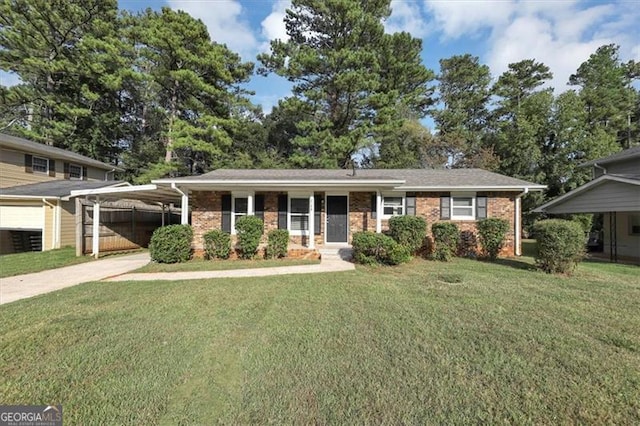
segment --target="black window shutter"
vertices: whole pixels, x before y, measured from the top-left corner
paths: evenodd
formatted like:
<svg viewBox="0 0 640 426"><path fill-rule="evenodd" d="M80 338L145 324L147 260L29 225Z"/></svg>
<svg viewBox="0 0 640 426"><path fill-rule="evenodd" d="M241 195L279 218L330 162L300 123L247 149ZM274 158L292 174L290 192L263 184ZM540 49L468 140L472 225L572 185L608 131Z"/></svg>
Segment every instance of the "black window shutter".
<svg viewBox="0 0 640 426"><path fill-rule="evenodd" d="M232 200L231 195L227 194L226 195L222 195L221 200L221 206L222 216L221 225L222 231L229 233L231 232L231 214Z"/></svg>
<svg viewBox="0 0 640 426"><path fill-rule="evenodd" d="M254 212L255 216L260 218L263 222L263 231L264 229L264 195L262 194L256 194L254 197L254 206L255 204Z"/></svg>
<svg viewBox="0 0 640 426"><path fill-rule="evenodd" d="M28 173L33 173L32 164L33 159L32 155L28 154L25 154L24 159L25 157L25 172Z"/></svg>
<svg viewBox="0 0 640 426"><path fill-rule="evenodd" d="M69 163L65 162L63 163L64 179L70 179Z"/></svg>
<svg viewBox="0 0 640 426"><path fill-rule="evenodd" d="M441 196L440 199L440 219L450 219L450 204L451 200L449 196Z"/></svg>
<svg viewBox="0 0 640 426"><path fill-rule="evenodd" d="M375 219L377 218L377 194L372 194L371 197L371 206L370 204L371 216L374 220Z"/></svg>
<svg viewBox="0 0 640 426"><path fill-rule="evenodd" d="M406 215L415 216L416 214L416 199L415 195L411 195L411 196L407 195L406 198Z"/></svg>
<svg viewBox="0 0 640 426"><path fill-rule="evenodd" d="M278 229L287 229L287 224L288 196L285 194L279 194L278 197Z"/></svg>
<svg viewBox="0 0 640 426"><path fill-rule="evenodd" d="M486 196L478 196L476 199L476 219L483 219L487 218L487 204L488 200Z"/></svg>
<svg viewBox="0 0 640 426"><path fill-rule="evenodd" d="M88 168L83 166L82 169L82 180L88 180Z"/></svg>
<svg viewBox="0 0 640 426"><path fill-rule="evenodd" d="M314 235L321 235L321 224L322 198L322 194L314 194Z"/></svg>
<svg viewBox="0 0 640 426"><path fill-rule="evenodd" d="M49 159L48 162L48 167L49 171L48 172L50 177L55 177L56 173L55 167L55 160L53 159Z"/></svg>

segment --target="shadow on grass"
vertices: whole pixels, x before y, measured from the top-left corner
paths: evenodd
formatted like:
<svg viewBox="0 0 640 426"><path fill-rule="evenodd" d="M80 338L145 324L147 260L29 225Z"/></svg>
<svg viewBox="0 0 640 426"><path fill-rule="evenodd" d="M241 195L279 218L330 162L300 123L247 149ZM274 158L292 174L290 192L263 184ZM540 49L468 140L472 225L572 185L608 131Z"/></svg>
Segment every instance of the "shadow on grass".
<svg viewBox="0 0 640 426"><path fill-rule="evenodd" d="M491 263L511 267L515 269L530 271L537 271L536 267L532 264L524 261L513 258L500 258Z"/></svg>

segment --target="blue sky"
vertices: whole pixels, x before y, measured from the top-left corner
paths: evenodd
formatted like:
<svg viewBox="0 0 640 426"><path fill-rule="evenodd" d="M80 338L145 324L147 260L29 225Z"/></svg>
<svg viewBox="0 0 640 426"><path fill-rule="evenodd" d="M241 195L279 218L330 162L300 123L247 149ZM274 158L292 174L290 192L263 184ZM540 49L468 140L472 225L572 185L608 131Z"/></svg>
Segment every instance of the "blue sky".
<svg viewBox="0 0 640 426"><path fill-rule="evenodd" d="M551 84L557 92L566 90L568 77L598 46L614 42L621 46L621 59L625 61L632 59L640 60L640 0L623 0L607 2L560 0L495 0L491 1L471 0L392 0L392 15L384 25L388 32L404 30L423 40L423 60L425 65L437 72L439 59L458 54L470 53L479 56L482 62L489 65L495 78L503 72L509 63L524 59L533 58L550 66L555 75ZM275 38L287 38L282 18L291 0L119 0L120 8L134 11L165 6L186 11L206 24L213 40L225 44L248 61L255 61L256 54L268 50L268 40ZM289 93L289 83L275 76L264 78L256 75L248 86L257 93L252 100L268 112L277 101ZM14 81L13 77L0 73L0 81L7 86Z"/></svg>

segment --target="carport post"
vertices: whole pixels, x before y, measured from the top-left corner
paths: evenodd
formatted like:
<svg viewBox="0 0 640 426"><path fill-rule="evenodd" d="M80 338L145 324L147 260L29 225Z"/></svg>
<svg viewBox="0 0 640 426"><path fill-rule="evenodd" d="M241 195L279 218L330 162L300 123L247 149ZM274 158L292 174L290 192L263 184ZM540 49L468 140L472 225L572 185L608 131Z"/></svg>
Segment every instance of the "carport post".
<svg viewBox="0 0 640 426"><path fill-rule="evenodd" d="M376 190L376 233L381 233L382 231L382 199L380 190Z"/></svg>
<svg viewBox="0 0 640 426"><path fill-rule="evenodd" d="M188 224L189 214L189 203L188 190L185 192L178 188L175 183L171 183L171 187L182 196L181 202L181 224Z"/></svg>
<svg viewBox="0 0 640 426"><path fill-rule="evenodd" d="M99 236L100 228L100 202L99 198L96 198L93 203L93 213L92 236L92 256L97 259L99 256L99 242L100 234Z"/></svg>

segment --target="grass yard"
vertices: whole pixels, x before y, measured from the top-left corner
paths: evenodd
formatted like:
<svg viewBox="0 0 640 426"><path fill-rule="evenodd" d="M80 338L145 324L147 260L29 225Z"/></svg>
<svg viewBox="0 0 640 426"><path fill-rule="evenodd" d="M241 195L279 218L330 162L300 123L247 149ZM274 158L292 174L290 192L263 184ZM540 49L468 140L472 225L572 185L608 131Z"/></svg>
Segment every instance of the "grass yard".
<svg viewBox="0 0 640 426"><path fill-rule="evenodd" d="M640 267L594 263L582 264L573 277L551 276L529 270L531 263L509 260L496 264L459 259L447 264L417 260L397 268L359 268L354 272L240 279L161 282L90 283L3 306L0 313L0 398L4 404L32 403L63 404L66 424L265 424L465 424L469 423L554 424L640 424Z"/></svg>
<svg viewBox="0 0 640 426"><path fill-rule="evenodd" d="M92 260L89 256L84 256L76 257L75 251L75 247L67 247L63 248L41 252L29 252L4 255L0 256L0 278L5 277L37 272L44 270L72 265Z"/></svg>
<svg viewBox="0 0 640 426"><path fill-rule="evenodd" d="M166 264L152 262L132 272L135 273L170 272L199 271L222 270L259 268L264 268L286 266L304 265L319 264L320 260L290 259L250 260L205 260L200 258L196 258L184 263Z"/></svg>

